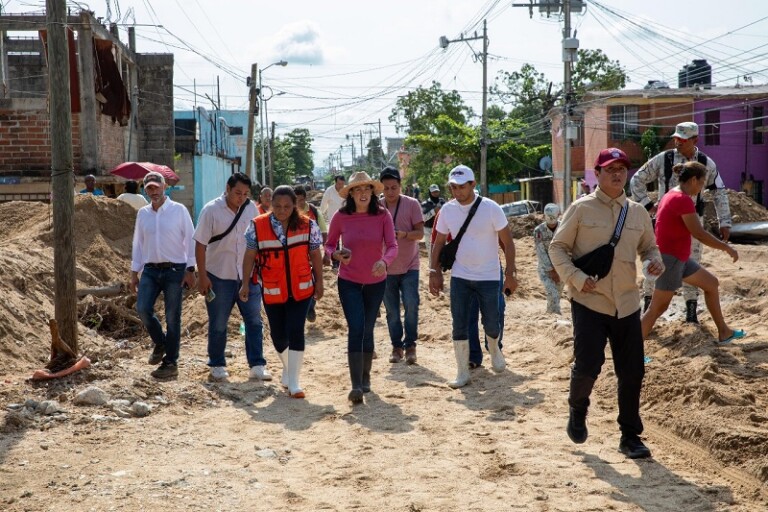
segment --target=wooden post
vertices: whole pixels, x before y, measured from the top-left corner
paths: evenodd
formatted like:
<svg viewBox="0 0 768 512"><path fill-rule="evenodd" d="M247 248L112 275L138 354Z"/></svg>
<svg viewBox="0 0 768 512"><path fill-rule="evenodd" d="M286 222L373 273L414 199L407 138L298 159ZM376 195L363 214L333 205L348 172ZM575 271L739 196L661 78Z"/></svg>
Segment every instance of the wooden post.
<svg viewBox="0 0 768 512"><path fill-rule="evenodd" d="M49 77L48 81L50 112L53 228L54 245L55 315L61 337L72 349L74 353L78 353L75 249L74 244L74 194L72 136L72 124L70 98L69 58L66 31L66 0L46 0Z"/></svg>
<svg viewBox="0 0 768 512"><path fill-rule="evenodd" d="M269 164L269 185L274 191L274 174L273 170L274 168L273 164L275 133L276 122L272 122L271 129L271 134L269 142L268 150Z"/></svg>
<svg viewBox="0 0 768 512"><path fill-rule="evenodd" d="M253 159L254 149L255 114L258 100L257 90L257 75L258 65L256 63L252 64L249 91L249 102L248 121L246 143L246 153L245 172L251 179L254 184L256 183L256 177Z"/></svg>
<svg viewBox="0 0 768 512"><path fill-rule="evenodd" d="M78 49L80 64L80 86L81 110L79 114L80 120L81 150L81 169L85 174L90 173L96 174L98 166L99 152L98 118L100 114L98 110L95 87L95 70L93 36L93 32L91 28L91 15L84 11L81 15L81 25L78 29Z"/></svg>

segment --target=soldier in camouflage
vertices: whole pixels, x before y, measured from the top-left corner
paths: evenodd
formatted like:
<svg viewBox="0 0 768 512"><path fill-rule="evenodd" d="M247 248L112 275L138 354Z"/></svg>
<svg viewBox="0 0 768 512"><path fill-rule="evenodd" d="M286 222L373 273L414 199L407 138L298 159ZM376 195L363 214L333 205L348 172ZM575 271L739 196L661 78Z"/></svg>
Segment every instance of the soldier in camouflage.
<svg viewBox="0 0 768 512"><path fill-rule="evenodd" d="M563 288L563 284L553 266L548 254L549 246L551 242L558 225L560 210L559 206L553 203L548 203L544 209L544 215L545 221L536 227L533 233L538 262L538 273L546 291L547 299L547 313L561 314L560 305L560 300Z"/></svg>
<svg viewBox="0 0 768 512"><path fill-rule="evenodd" d="M698 161L706 166L707 171L705 188L712 192L722 240L728 241L731 227L731 217L729 204L724 183L717 170L715 162L696 147L699 131L698 124L691 122L685 122L677 125L673 136L675 149L662 152L648 160L634 175L629 183L633 199L646 207L653 216L656 206L647 196L647 184L657 182L658 200L669 190L679 184L677 175L671 170L674 165L691 161ZM698 323L697 311L698 288L684 283L683 292L686 303L686 322ZM644 293L644 311L648 306L653 292L655 280L645 279L643 287ZM693 238L691 259L700 263L702 249L702 244ZM703 221L703 203L700 195L694 199L700 219Z"/></svg>

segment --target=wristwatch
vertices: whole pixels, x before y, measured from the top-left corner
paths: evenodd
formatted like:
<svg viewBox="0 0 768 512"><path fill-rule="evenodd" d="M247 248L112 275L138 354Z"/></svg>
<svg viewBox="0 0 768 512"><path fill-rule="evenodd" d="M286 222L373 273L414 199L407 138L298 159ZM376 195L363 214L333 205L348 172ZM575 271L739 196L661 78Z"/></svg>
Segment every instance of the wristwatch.
<svg viewBox="0 0 768 512"><path fill-rule="evenodd" d="M186 271L189 272L195 272L195 268L194 266L190 266L186 268Z"/></svg>

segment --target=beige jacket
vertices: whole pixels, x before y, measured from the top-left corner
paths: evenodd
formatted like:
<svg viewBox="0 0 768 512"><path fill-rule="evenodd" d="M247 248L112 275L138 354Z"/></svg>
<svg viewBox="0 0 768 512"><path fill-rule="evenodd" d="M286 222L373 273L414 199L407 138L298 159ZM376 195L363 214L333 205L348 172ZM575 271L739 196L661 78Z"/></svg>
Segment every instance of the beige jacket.
<svg viewBox="0 0 768 512"><path fill-rule="evenodd" d="M645 208L639 204L628 200L625 195L612 199L598 188L595 192L575 201L565 213L549 247L549 256L561 279L566 283L570 297L575 301L597 312L623 318L639 310L639 295L636 264L637 255L643 260L660 258L650 217ZM627 200L629 205L626 221L618 244L616 248L610 273L598 282L594 292L585 293L581 290L588 276L573 264L572 259L578 258L604 244L608 243L612 236L620 211Z"/></svg>

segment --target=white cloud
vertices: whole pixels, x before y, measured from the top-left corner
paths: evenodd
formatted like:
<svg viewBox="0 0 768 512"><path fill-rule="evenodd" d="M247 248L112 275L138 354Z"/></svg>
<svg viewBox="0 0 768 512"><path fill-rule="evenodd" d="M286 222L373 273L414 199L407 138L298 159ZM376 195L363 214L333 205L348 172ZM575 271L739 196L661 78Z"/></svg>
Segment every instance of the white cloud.
<svg viewBox="0 0 768 512"><path fill-rule="evenodd" d="M292 64L319 65L325 63L327 51L323 43L319 28L313 21L304 20L286 25L275 35L273 46L273 52L276 58L283 59Z"/></svg>

